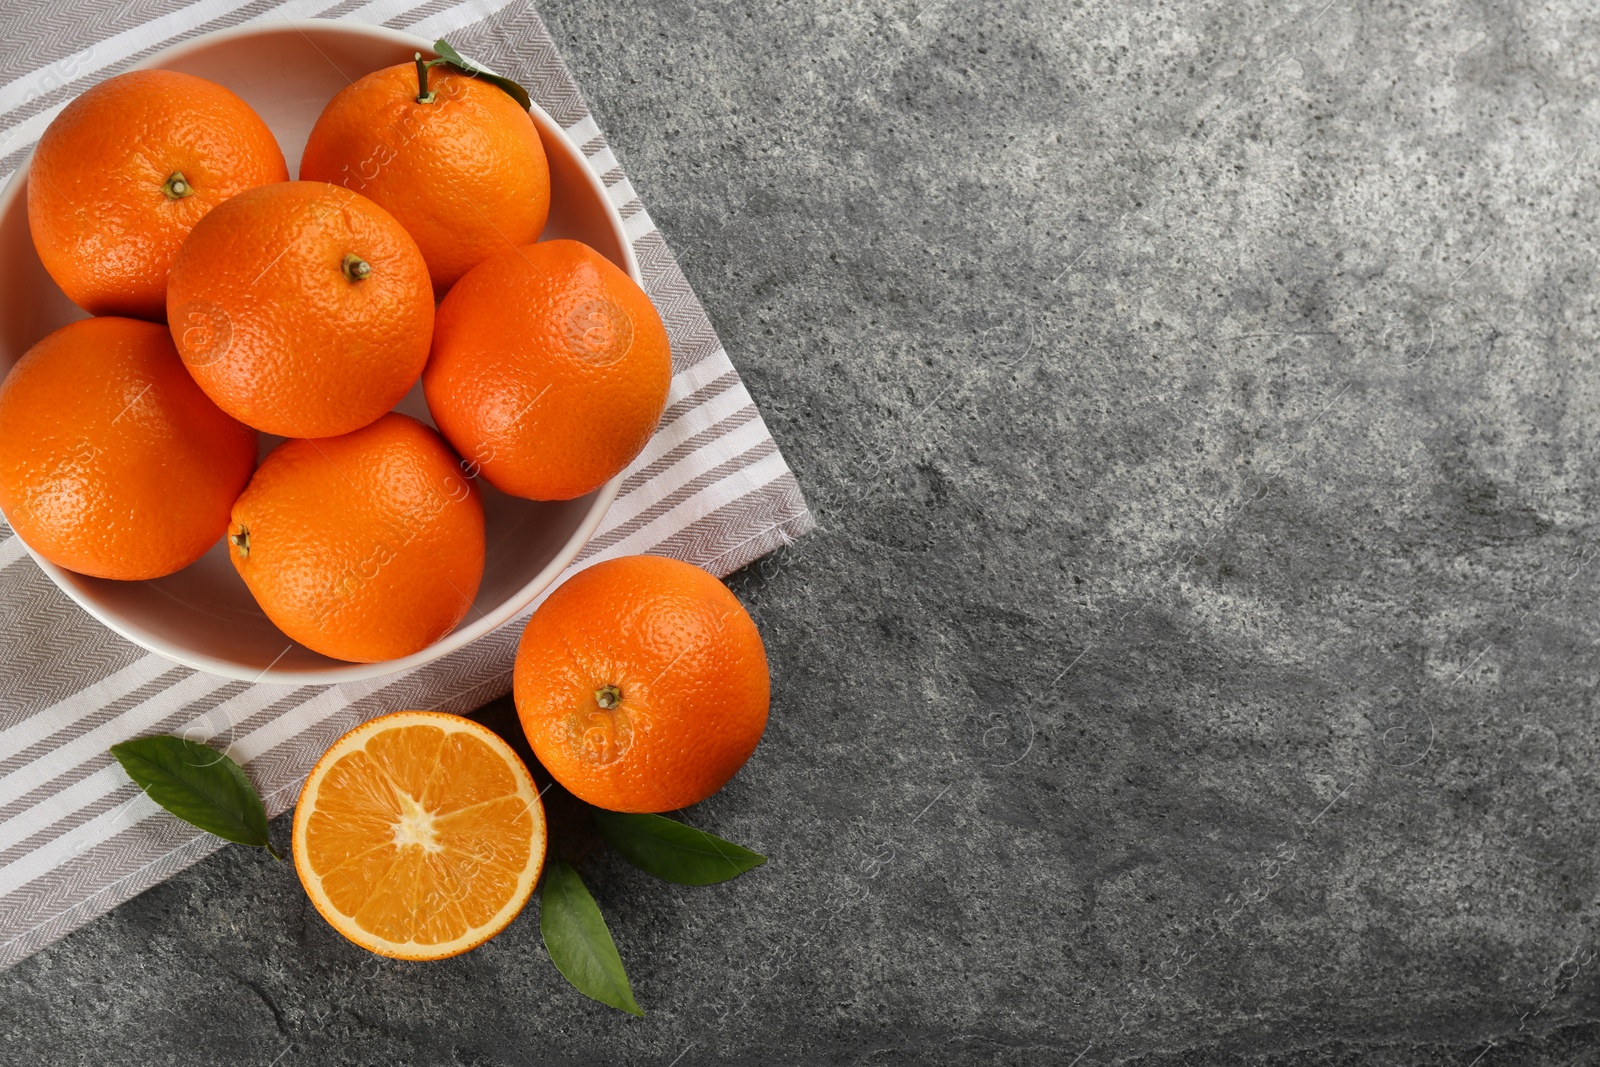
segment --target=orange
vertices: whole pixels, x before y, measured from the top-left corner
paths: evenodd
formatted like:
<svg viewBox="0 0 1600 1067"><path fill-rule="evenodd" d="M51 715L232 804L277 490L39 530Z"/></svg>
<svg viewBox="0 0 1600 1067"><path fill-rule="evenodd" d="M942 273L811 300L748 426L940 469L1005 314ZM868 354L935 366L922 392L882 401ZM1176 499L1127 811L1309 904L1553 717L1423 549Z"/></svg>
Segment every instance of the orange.
<svg viewBox="0 0 1600 1067"><path fill-rule="evenodd" d="M322 112L309 137L300 166L300 179L330 182L359 192L387 208L417 240L440 296L473 266L495 253L535 241L545 225L550 201L549 171L539 133L528 113L504 91L486 82L448 68L434 68L425 74L430 99L419 101L419 72L414 64L402 64L369 74L338 93Z"/></svg>
<svg viewBox="0 0 1600 1067"><path fill-rule="evenodd" d="M257 453L257 435L219 410L186 374L164 325L126 318L104 317L75 322L54 332L31 347L0 385L0 507L22 541L56 565L91 576L129 580L159 577L185 567L203 555L225 532L230 507L251 476Z"/></svg>
<svg viewBox="0 0 1600 1067"><path fill-rule="evenodd" d="M389 213L358 194L322 183L292 182L251 189L220 206L194 227L173 264L167 294L168 320L183 360L206 393L233 416L263 432L301 438L336 436L370 424L400 400L416 380L427 358L435 309L426 269L415 243Z"/></svg>
<svg viewBox="0 0 1600 1067"><path fill-rule="evenodd" d="M460 473L456 458L435 432L413 418L390 412L371 425L337 438L286 441L267 456L234 506L228 531L231 560L265 614L289 637L315 651L340 660L372 662L402 657L423 649L453 629L471 606L483 572L485 549L483 509L477 487Z"/></svg>
<svg viewBox="0 0 1600 1067"><path fill-rule="evenodd" d="M243 100L219 84L171 70L132 71L101 82L69 103L44 131L31 163L26 194L32 237L42 263L69 299L92 313L127 315L159 320L164 316L167 272L185 236L214 206L247 189L289 179L284 157L266 124Z"/></svg>
<svg viewBox="0 0 1600 1067"><path fill-rule="evenodd" d="M525 905L539 877L546 850L546 826L540 796L525 766L506 742L484 726L459 716L427 711L400 711L374 719L345 734L326 751L307 778L295 810L292 841L296 869L314 906L339 933L368 951L408 960L440 959L470 950L501 932Z"/></svg>
<svg viewBox="0 0 1600 1067"><path fill-rule="evenodd" d="M567 500L595 490L624 469L648 442L665 405L672 372L668 335L650 299L625 273L588 246L569 240L554 240L502 253L479 265L457 283L439 307L431 355L423 379L427 402L439 428L466 460L502 492L538 500Z"/></svg>
<svg viewBox="0 0 1600 1067"><path fill-rule="evenodd" d="M757 628L736 597L711 574L693 565L662 557L632 556L601 562L571 577L533 613L515 657L514 698L524 730L539 761L567 790L590 804L617 811L660 812L695 804L719 790L748 759L762 735L768 715L770 684L764 647Z"/></svg>

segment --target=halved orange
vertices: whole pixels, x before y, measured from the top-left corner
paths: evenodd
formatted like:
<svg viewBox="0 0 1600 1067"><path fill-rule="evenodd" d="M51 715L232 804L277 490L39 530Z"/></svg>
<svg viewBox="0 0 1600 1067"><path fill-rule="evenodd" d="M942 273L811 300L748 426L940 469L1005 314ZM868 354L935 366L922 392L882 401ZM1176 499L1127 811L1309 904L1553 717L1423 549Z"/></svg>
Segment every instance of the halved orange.
<svg viewBox="0 0 1600 1067"><path fill-rule="evenodd" d="M346 733L327 750L309 775L297 805L293 829L293 853L299 877L316 908L337 931L356 944L380 955L409 960L441 959L468 951L500 933L524 907L541 873L547 838L542 802L528 770L508 744L485 726L455 715L424 711L402 711L378 717Z"/></svg>

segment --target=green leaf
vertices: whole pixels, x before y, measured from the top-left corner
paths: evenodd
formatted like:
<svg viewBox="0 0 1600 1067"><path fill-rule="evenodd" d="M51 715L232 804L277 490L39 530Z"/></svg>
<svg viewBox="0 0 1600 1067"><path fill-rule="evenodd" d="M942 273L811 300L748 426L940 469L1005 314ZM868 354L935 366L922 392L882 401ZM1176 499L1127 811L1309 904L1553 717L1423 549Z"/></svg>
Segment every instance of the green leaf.
<svg viewBox="0 0 1600 1067"><path fill-rule="evenodd" d="M706 885L728 880L764 863L764 856L705 832L659 815L621 813L595 809L593 815L600 832L626 860L648 873L669 882L688 885Z"/></svg>
<svg viewBox="0 0 1600 1067"><path fill-rule="evenodd" d="M275 858L283 859L271 845L263 802L240 767L225 755L205 745L174 736L154 736L120 743L109 749L133 781L157 804L182 820L229 841L266 848Z"/></svg>
<svg viewBox="0 0 1600 1067"><path fill-rule="evenodd" d="M597 1001L641 1017L645 1014L635 1000L624 968L600 911L576 870L564 861L551 855L547 861L541 888L540 930L551 960L563 976L580 992Z"/></svg>
<svg viewBox="0 0 1600 1067"><path fill-rule="evenodd" d="M515 81L493 73L464 58L445 39L439 39L434 42L434 50L448 65L467 75L478 77L500 88L517 101L524 110L531 109L531 100L526 90Z"/></svg>

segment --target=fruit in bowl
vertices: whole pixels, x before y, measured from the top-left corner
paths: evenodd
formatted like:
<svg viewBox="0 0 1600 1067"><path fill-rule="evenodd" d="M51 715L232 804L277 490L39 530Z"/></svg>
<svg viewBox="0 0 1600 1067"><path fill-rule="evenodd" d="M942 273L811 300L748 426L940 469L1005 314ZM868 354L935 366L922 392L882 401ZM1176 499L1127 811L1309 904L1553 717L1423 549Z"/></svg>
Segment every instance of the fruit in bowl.
<svg viewBox="0 0 1600 1067"><path fill-rule="evenodd" d="M237 193L288 178L284 157L268 127L248 104L223 86L185 73L146 69L108 79L73 100L47 128L31 161L28 182L28 217L35 248L51 276L71 300L93 314L118 314L160 320L165 312L167 272L185 236L210 210Z"/></svg>
<svg viewBox="0 0 1600 1067"><path fill-rule="evenodd" d="M370 425L336 438L286 441L267 456L233 507L228 539L231 561L266 614L292 639L336 659L369 662L400 658L422 649L451 630L470 609L483 572L484 518L479 491L459 470L457 458L434 431L409 416L389 412Z"/></svg>
<svg viewBox="0 0 1600 1067"><path fill-rule="evenodd" d="M260 525L228 531L214 499L195 493L192 504L209 508L204 532L159 566L118 567L54 550L21 504L38 467L17 471L19 491L0 504L48 575L101 620L140 644L192 666L245 679L302 684L368 678L428 661L488 633L527 606L576 555L617 492L619 473L646 443L663 407L670 366L664 328L641 288L622 221L582 156L543 112L516 99L517 89L459 59L425 61L420 83L412 40L380 28L321 22L197 38L144 61L183 69L133 72L107 81L67 108L0 203L0 221L24 215L32 228L0 227L0 254L15 255L11 234L27 239L9 294L0 294L0 370L19 359L11 337L34 341L68 320L62 291L93 313L110 308L83 294L57 260L91 273L112 266L136 279L144 300L128 311L166 322L181 370L242 442L261 432L260 453L276 450L240 504L274 498L273 515L310 540L332 516L419 507L430 520L454 515L456 566L405 564L423 540L387 533L309 561L261 539ZM535 410L495 440L507 458L532 450L537 463L579 474L552 488L479 478L485 467L424 425L434 480L455 479L437 516L428 497L381 501L383 449L356 449L318 493L267 492L287 457L304 457L382 424L393 410L434 423L420 379L436 340L434 297L496 253L538 248L577 242L610 273L628 322L580 314L571 323L591 349L616 349L612 381L635 373L641 403L617 404L604 375L548 391L560 411ZM111 191L73 176L84 197L59 198L50 185L88 158L82 131L95 129L106 146L135 97L144 102L118 151L170 168L150 190L135 182ZM457 301L455 337L502 336L502 319L528 320L530 293L507 290L498 301ZM520 358L481 369L493 382L470 396L498 409L542 391L541 368ZM309 178L334 160L355 158L361 181L289 182L284 155ZM93 538L90 512L57 509L62 543ZM369 56L373 75L350 85L322 55ZM610 407L618 417L586 427L570 413ZM33 426L50 423L52 400L33 391ZM346 580L393 554L380 579ZM225 532L255 543L247 562L240 543L210 541ZM222 497L239 495L251 472L242 468ZM118 461L154 479L131 448ZM379 77L394 66L406 71L410 86ZM73 252L61 235L100 242ZM298 70L293 93L283 89L282 70ZM601 336L631 337L626 352ZM357 602L382 588L383 605ZM213 465L235 453L212 448Z"/></svg>
<svg viewBox="0 0 1600 1067"><path fill-rule="evenodd" d="M226 201L195 226L173 263L167 289L168 321L186 367L205 391L225 412L263 432L295 438L335 437L369 425L399 402L417 379L427 359L435 311L427 270L416 244L391 214L361 195L326 183L301 181L262 186Z"/></svg>
<svg viewBox="0 0 1600 1067"><path fill-rule="evenodd" d="M0 506L23 541L58 565L99 577L127 580L151 579L177 571L198 559L225 531L231 506L256 466L256 434L217 408L187 374L163 325L110 315L81 321L57 330L33 346L0 385Z"/></svg>
<svg viewBox="0 0 1600 1067"><path fill-rule="evenodd" d="M624 469L647 443L664 409L671 377L671 354L666 330L647 295L628 277L592 249L575 241L556 240L505 251L478 265L457 283L441 304L423 385L429 408L439 428L468 462L501 491L536 500L565 500L589 493Z"/></svg>
<svg viewBox="0 0 1600 1067"><path fill-rule="evenodd" d="M300 166L300 179L328 182L359 192L389 210L416 239L440 296L468 271L494 253L533 242L545 227L550 207L550 176L543 146L526 106L489 81L449 67L434 69L442 60L425 61L418 55L411 64L401 64L368 74L338 93L327 105L310 134Z"/></svg>

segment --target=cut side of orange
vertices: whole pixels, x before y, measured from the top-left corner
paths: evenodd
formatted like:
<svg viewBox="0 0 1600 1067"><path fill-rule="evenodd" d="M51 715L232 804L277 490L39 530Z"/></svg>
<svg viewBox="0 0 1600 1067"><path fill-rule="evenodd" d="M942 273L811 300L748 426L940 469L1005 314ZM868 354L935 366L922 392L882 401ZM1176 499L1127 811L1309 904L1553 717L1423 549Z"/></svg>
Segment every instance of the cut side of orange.
<svg viewBox="0 0 1600 1067"><path fill-rule="evenodd" d="M501 737L472 720L439 712L401 711L369 721L336 740L311 771L297 804L293 830L293 854L301 881L317 910L342 936L375 953L407 960L439 959L466 952L501 932L523 908L540 876L548 838L539 792L521 759Z"/></svg>

